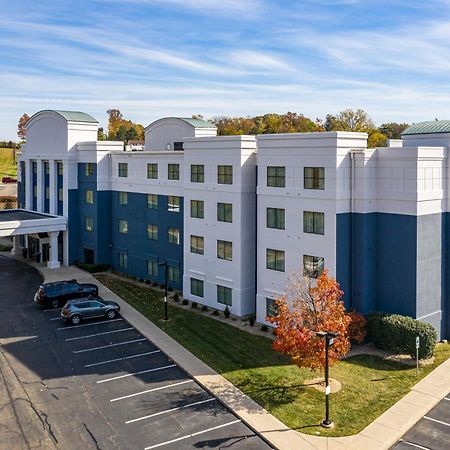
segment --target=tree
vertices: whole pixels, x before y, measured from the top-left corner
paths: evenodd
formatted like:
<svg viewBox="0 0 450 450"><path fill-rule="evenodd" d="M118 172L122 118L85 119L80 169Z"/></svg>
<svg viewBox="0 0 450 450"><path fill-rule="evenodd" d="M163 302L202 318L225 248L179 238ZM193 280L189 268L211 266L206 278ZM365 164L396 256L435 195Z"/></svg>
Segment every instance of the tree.
<svg viewBox="0 0 450 450"><path fill-rule="evenodd" d="M388 139L399 139L401 138L401 134L409 125L410 124L402 123L397 123L393 122L391 123L385 123L383 124L378 128L380 132L384 134L387 138Z"/></svg>
<svg viewBox="0 0 450 450"><path fill-rule="evenodd" d="M18 136L21 140L25 140L26 138L26 125L30 117L27 113L24 113L20 118L18 124L18 130L17 134Z"/></svg>
<svg viewBox="0 0 450 450"><path fill-rule="evenodd" d="M122 140L126 141L130 139L144 139L144 128L141 124L135 123L129 120L124 119L122 113L117 109L111 109L107 111L109 116L108 125L108 138L112 140Z"/></svg>
<svg viewBox="0 0 450 450"><path fill-rule="evenodd" d="M335 115L330 114L326 116L326 120L324 126L327 131L337 131L370 132L376 128L373 121L365 111L361 109L354 110L350 109L346 109Z"/></svg>
<svg viewBox="0 0 450 450"><path fill-rule="evenodd" d="M379 131L380 130L376 129L369 133L367 145L368 148L383 147L385 147L387 143L387 136Z"/></svg>
<svg viewBox="0 0 450 450"><path fill-rule="evenodd" d="M350 350L350 342L353 337L360 341L365 337L357 320L352 320L352 316L361 319L361 315L353 312L352 315L346 312L342 299L343 293L337 281L329 276L325 269L315 282L312 279L297 275L292 275L288 284L287 293L277 299L275 303L277 311L275 317L267 317L268 321L276 325L275 332L276 338L273 345L274 349L291 357L293 363L300 367L305 367L315 370L325 367L325 343L323 338L317 336L317 332L322 331L340 333L329 351L329 360L330 366ZM351 327L352 322L355 326Z"/></svg>
<svg viewBox="0 0 450 450"><path fill-rule="evenodd" d="M98 131L97 140L102 141L107 140L107 137L104 131L103 127L99 127Z"/></svg>

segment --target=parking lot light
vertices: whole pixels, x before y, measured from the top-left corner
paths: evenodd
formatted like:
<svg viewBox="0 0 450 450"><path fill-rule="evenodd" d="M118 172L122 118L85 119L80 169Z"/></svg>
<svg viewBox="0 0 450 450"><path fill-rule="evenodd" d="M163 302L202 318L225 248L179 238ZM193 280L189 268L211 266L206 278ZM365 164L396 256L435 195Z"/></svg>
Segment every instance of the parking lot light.
<svg viewBox="0 0 450 450"><path fill-rule="evenodd" d="M331 393L331 389L329 383L329 346L333 345L335 338L340 334L335 332L329 332L321 331L316 333L317 336L325 339L325 418L320 425L325 428L334 428L334 423L330 420L329 413L329 397Z"/></svg>
<svg viewBox="0 0 450 450"><path fill-rule="evenodd" d="M168 314L168 267L167 260L163 263L159 263L158 266L164 266L165 278L165 285L164 304L164 321L169 321Z"/></svg>

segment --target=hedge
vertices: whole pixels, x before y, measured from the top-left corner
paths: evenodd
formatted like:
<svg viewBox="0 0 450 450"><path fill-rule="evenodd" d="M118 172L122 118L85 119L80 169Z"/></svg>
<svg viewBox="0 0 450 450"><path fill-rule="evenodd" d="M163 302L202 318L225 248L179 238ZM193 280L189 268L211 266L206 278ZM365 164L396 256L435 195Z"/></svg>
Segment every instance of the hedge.
<svg viewBox="0 0 450 450"><path fill-rule="evenodd" d="M110 270L110 265L106 264L100 264L96 265L96 264L81 263L75 262L74 264L80 268L90 273L94 273L103 272Z"/></svg>
<svg viewBox="0 0 450 450"><path fill-rule="evenodd" d="M420 337L419 359L426 359L432 357L437 343L437 334L435 329L432 325L421 322L408 316L404 316L396 314L389 314L376 312L368 315L367 320L366 329L368 340L372 341L376 347L386 350L401 354L407 354L412 357L416 357L416 336Z"/></svg>

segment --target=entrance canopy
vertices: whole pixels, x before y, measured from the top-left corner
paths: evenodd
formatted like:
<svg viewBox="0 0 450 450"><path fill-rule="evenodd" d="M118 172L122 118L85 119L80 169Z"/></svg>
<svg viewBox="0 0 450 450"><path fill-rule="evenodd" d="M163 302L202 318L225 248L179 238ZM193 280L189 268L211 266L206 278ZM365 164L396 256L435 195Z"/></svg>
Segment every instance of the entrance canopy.
<svg viewBox="0 0 450 450"><path fill-rule="evenodd" d="M4 210L0 211L0 237L16 236L30 234L56 232L67 230L67 219L61 216L57 216L21 209L16 209L12 210Z"/></svg>

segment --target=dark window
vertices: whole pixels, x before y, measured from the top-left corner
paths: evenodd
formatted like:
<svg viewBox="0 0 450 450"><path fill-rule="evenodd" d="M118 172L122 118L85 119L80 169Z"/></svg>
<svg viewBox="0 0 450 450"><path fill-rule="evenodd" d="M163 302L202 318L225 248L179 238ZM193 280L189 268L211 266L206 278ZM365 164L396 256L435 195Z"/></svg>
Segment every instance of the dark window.
<svg viewBox="0 0 450 450"><path fill-rule="evenodd" d="M204 201L196 200L191 200L191 217L194 218L198 218L203 219L204 217Z"/></svg>
<svg viewBox="0 0 450 450"><path fill-rule="evenodd" d="M218 168L218 184L233 184L233 167L230 165L219 165Z"/></svg>
<svg viewBox="0 0 450 450"><path fill-rule="evenodd" d="M315 234L324 235L324 213L320 212L304 211L303 217L304 227L304 233L310 233Z"/></svg>
<svg viewBox="0 0 450 450"><path fill-rule="evenodd" d="M174 142L174 150L177 151L182 151L184 149L183 144L183 142Z"/></svg>
<svg viewBox="0 0 450 450"><path fill-rule="evenodd" d="M147 178L150 179L157 179L158 177L158 164L154 163L151 163L147 164Z"/></svg>
<svg viewBox="0 0 450 450"><path fill-rule="evenodd" d="M204 238L200 236L191 235L191 252L194 253L200 254L204 255Z"/></svg>
<svg viewBox="0 0 450 450"><path fill-rule="evenodd" d="M317 278L322 272L324 268L324 258L322 257L313 256L307 255L303 255L304 276L312 278Z"/></svg>
<svg viewBox="0 0 450 450"><path fill-rule="evenodd" d="M180 178L180 173L179 164L168 164L168 179L171 180L179 180Z"/></svg>
<svg viewBox="0 0 450 450"><path fill-rule="evenodd" d="M325 190L325 167L304 167L304 189L310 189Z"/></svg>
<svg viewBox="0 0 450 450"><path fill-rule="evenodd" d="M204 165L191 165L191 182L203 183L204 181Z"/></svg>
<svg viewBox="0 0 450 450"><path fill-rule="evenodd" d="M217 203L217 220L219 221L232 223L232 204L230 203Z"/></svg>
<svg viewBox="0 0 450 450"><path fill-rule="evenodd" d="M118 163L118 176L121 177L127 177L128 175L128 164L126 163Z"/></svg>
<svg viewBox="0 0 450 450"><path fill-rule="evenodd" d="M267 208L267 228L281 229L284 230L285 228L285 211L284 209L274 208Z"/></svg>
<svg viewBox="0 0 450 450"><path fill-rule="evenodd" d="M267 186L270 187L285 187L285 167L281 166L268 166L267 169Z"/></svg>
<svg viewBox="0 0 450 450"><path fill-rule="evenodd" d="M280 250L271 249L267 249L266 252L266 266L268 269L285 272L285 252Z"/></svg>

